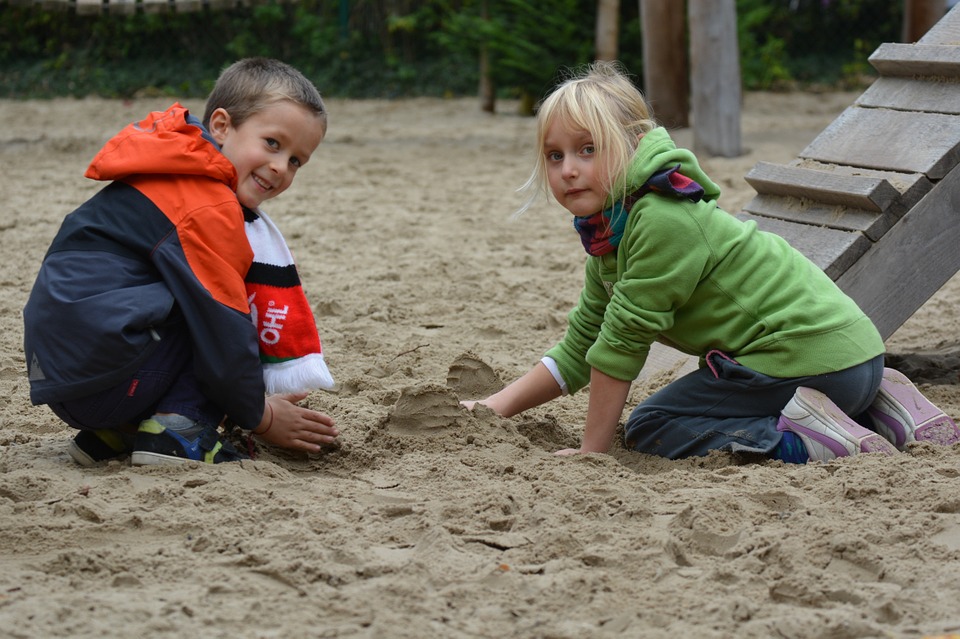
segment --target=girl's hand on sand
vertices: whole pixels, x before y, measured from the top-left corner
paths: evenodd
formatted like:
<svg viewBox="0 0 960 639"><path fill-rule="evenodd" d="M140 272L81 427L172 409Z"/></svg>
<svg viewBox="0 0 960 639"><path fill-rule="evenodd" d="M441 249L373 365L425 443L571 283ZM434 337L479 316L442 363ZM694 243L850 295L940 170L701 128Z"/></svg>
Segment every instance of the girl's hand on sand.
<svg viewBox="0 0 960 639"><path fill-rule="evenodd" d="M292 393L270 396L266 398L264 417L253 433L268 443L286 448L316 453L335 442L339 433L332 418L320 412L299 406L298 402L306 398L307 393Z"/></svg>
<svg viewBox="0 0 960 639"><path fill-rule="evenodd" d="M483 402L480 400L463 400L465 401L460 401L460 405L469 410L473 410L477 404L481 404Z"/></svg>

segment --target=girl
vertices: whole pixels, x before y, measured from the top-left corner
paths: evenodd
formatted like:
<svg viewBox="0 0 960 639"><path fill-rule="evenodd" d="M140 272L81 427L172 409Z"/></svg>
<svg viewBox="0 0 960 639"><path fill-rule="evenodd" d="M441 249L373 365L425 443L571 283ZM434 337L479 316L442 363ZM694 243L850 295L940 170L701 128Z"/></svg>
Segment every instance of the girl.
<svg viewBox="0 0 960 639"><path fill-rule="evenodd" d="M521 190L529 194L521 213L548 190L568 212L588 254L584 285L564 337L531 371L485 400L462 402L470 410L479 402L506 417L591 385L582 447L557 452L563 454L609 451L632 381L640 373L654 339L700 358L700 368L650 396L633 411L624 427L627 448L673 459L707 454L709 450L749 451L796 463L868 452L894 453L912 440L927 440L948 444L960 440L954 421L924 399L903 375L883 367L884 342L869 318L818 268L779 236L759 231L754 222L742 222L718 207L719 188L702 170L692 152L676 147L667 131L656 124L641 93L614 63L598 63L560 85L540 106L537 125L539 151L533 173ZM878 432L863 427L848 414L874 425Z"/></svg>

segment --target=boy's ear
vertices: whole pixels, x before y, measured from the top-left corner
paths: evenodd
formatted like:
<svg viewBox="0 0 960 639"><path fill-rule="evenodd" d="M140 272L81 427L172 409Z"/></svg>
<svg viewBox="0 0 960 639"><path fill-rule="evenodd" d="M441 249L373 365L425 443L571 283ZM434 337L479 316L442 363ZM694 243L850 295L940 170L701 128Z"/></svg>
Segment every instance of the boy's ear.
<svg viewBox="0 0 960 639"><path fill-rule="evenodd" d="M209 121L209 132L218 144L222 144L226 136L227 131L231 125L231 121L229 113L224 108L217 108L211 115Z"/></svg>

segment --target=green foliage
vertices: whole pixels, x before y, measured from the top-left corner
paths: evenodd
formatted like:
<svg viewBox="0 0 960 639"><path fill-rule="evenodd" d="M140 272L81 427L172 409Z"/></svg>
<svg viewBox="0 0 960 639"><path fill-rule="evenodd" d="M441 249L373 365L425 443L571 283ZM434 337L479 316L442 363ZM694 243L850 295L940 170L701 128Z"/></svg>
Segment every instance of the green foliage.
<svg viewBox="0 0 960 639"><path fill-rule="evenodd" d="M474 95L479 81L478 57L482 46L490 52L493 78L501 96L539 98L553 85L559 72L592 60L596 3L586 0L546 0L535 3L524 0L299 0L283 4L272 0L251 7L182 13L89 16L0 0L0 97L37 97L63 95L127 97L149 92L181 97L204 97L223 66L243 56L262 55L286 60L315 80L326 96L387 97L410 95ZM737 0L738 30L744 86L749 89L786 87L799 83L851 84L871 74L866 58L880 43L898 40L903 3L880 0ZM621 1L620 59L634 75L643 75L642 42L638 2Z"/></svg>
<svg viewBox="0 0 960 639"><path fill-rule="evenodd" d="M776 2L772 0L737 0L742 75L745 87L767 89L799 84L816 83L834 85L860 83L874 74L865 60L881 43L899 41L904 3L885 0L794 0L790 2Z"/></svg>
<svg viewBox="0 0 960 639"><path fill-rule="evenodd" d="M766 28L777 9L773 4L759 0L738 0L737 6L738 18L738 39L741 61L741 74L745 87L769 89L789 80L791 76L786 64L786 42Z"/></svg>

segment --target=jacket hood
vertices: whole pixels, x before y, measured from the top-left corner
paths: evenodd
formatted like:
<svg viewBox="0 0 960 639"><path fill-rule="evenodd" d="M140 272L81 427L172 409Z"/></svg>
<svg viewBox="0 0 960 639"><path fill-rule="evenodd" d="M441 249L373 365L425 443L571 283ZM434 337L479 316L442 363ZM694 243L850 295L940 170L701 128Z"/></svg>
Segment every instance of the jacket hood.
<svg viewBox="0 0 960 639"><path fill-rule="evenodd" d="M698 183L704 190L704 200L717 200L720 195L720 187L705 174L695 156L691 151L677 147L665 128L657 127L645 134L641 140L628 169L626 178L628 192L639 187L656 172L662 169L680 165L680 173Z"/></svg>
<svg viewBox="0 0 960 639"><path fill-rule="evenodd" d="M200 120L179 104L175 104L166 110L153 112L141 121L132 123L107 142L90 163L84 176L97 180L121 180L135 175L159 174L206 176L229 185L232 190L236 190L238 177L232 163L221 153L219 147L203 127Z"/></svg>

